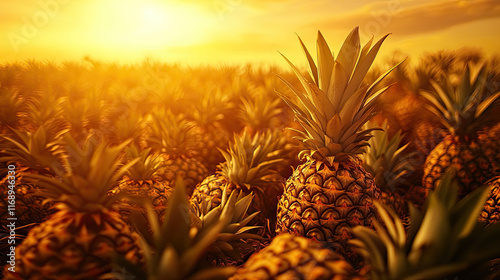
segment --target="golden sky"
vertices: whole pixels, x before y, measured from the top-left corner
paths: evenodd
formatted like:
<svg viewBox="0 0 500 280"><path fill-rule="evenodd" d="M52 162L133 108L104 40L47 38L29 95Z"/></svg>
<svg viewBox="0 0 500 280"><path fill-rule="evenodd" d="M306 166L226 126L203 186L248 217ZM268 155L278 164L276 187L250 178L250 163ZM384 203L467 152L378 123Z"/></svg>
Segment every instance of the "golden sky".
<svg viewBox="0 0 500 280"><path fill-rule="evenodd" d="M471 0L467 1L435 0L400 0L378 1L354 0L350 1L320 0L183 0L136 0L17 0L0 2L0 62L30 59L63 61L68 60L79 60L86 56L105 61L136 62L148 57L162 61L190 64L222 63L227 64L247 62L281 64L283 60L277 51L281 52L293 61L303 61L302 55L295 33L299 35L310 49L314 49L317 30L321 30L334 51L338 50L343 40L355 26L359 26L364 44L373 34L377 39L387 33L392 33L382 48L381 55L386 56L396 50L415 56L442 49L456 49L464 47L479 47L487 54L500 53L500 0Z"/></svg>

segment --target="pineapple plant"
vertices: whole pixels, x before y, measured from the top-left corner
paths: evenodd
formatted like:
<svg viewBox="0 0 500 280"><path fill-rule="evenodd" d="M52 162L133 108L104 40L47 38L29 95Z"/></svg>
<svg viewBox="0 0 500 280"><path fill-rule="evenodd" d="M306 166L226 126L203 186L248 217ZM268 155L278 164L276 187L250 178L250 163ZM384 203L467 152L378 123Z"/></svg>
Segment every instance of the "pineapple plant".
<svg viewBox="0 0 500 280"><path fill-rule="evenodd" d="M217 165L224 161L224 158L218 149L224 150L227 149L230 139L230 134L222 124L222 121L228 116L228 112L234 106L227 98L216 91L204 96L200 102L190 110L189 118L193 120L199 130L201 136L201 140L197 148L198 156L197 156L210 172L215 172Z"/></svg>
<svg viewBox="0 0 500 280"><path fill-rule="evenodd" d="M373 129L362 129L363 125L374 115L374 102L389 86L375 92L375 87L395 66L384 74L371 85L363 85L362 81L386 36L381 39L371 48L372 39L361 50L358 28L354 28L347 38L335 60L322 34L318 32L317 44L318 54L318 65L315 64L307 49L299 38L310 68L312 83L285 57L303 86L305 93L295 88L283 78L283 82L290 86L294 96L288 96L278 93L294 111L296 118L304 130L299 132L298 138L304 147L299 156L304 162L296 167L292 175L286 182L285 190L278 203L276 234L291 233L327 242L353 262L356 257L347 241L352 237L350 229L358 225L371 225L371 220L377 216L373 201L380 198L380 190L375 184L372 175L362 167L358 155L364 153Z"/></svg>
<svg viewBox="0 0 500 280"><path fill-rule="evenodd" d="M121 152L127 143L116 146L109 146L106 142L100 141L93 135L89 136L81 148L76 141L67 134L65 138L66 146L64 159L62 168L52 168L57 177L34 174L29 176L46 190L45 195L48 199L59 202L55 207L59 210L47 220L32 229L23 242L16 247L16 263L15 272L4 270L5 279L96 279L101 275L110 271L112 258L115 253L120 255L134 263L140 263L143 259L138 235L120 217L119 213L115 209L115 202L119 196L111 196L107 195L128 168L133 165L133 161L125 165L121 165L119 158Z"/></svg>
<svg viewBox="0 0 500 280"><path fill-rule="evenodd" d="M242 98L239 117L244 125L244 129L250 134L253 135L257 132L262 132L268 129L280 128L280 123L281 115L283 111L281 107L281 100L270 96L265 92L255 92L257 93L250 98Z"/></svg>
<svg viewBox="0 0 500 280"><path fill-rule="evenodd" d="M373 137L367 141L369 145L366 153L360 156L363 166L373 177L377 186L381 191L381 202L392 207L400 217L405 217L408 213L406 198L404 191L408 189L408 183L406 179L407 174L415 171L411 161L414 153L404 154L409 144L400 145L404 137L399 129L393 136L389 136L387 120L382 123L382 130L373 131ZM371 120L367 126L373 128L378 126Z"/></svg>
<svg viewBox="0 0 500 280"><path fill-rule="evenodd" d="M453 84L450 77L444 77L444 86L432 81L433 91L422 91L421 93L431 104L428 108L441 122L447 128L448 134L430 153L426 158L422 183L425 194L434 188L436 183L450 166L457 170L456 175L461 185L459 196L463 196L480 186L495 175L494 172L495 166L478 145L478 136L477 131L481 129L485 121L492 112L490 105L500 96L500 91L494 94L486 93L485 88L485 76L487 71L482 65L473 75L470 67L466 67L458 85Z"/></svg>
<svg viewBox="0 0 500 280"><path fill-rule="evenodd" d="M297 279L309 279L313 280L326 279L345 280L364 279L357 276L352 266L345 260L343 256L325 247L319 242L303 237L285 233L275 237L269 245L257 253L253 254L245 264L237 270L236 274L231 277L230 280L244 280Z"/></svg>
<svg viewBox="0 0 500 280"><path fill-rule="evenodd" d="M216 174L206 177L201 183L197 185L190 199L191 203L196 207L207 200L210 201L213 207L219 205L224 188L227 188L230 193L236 190L241 191L246 194L254 192L256 197L250 208L251 211L260 211L263 213L257 217L256 223L263 226L267 218L272 224L275 220L276 206L278 197L282 192L282 185L284 180L279 176L273 168L277 164L281 162L278 134L270 132L262 133L257 133L253 137L244 131L241 135L235 135L234 140L227 151L221 151L226 161L220 165L220 169Z"/></svg>
<svg viewBox="0 0 500 280"><path fill-rule="evenodd" d="M120 212L123 218L128 221L128 217L132 208L138 208L144 212L146 210L136 203L139 200L146 198L150 200L156 212L161 216L165 210L169 196L171 195L173 188L170 183L163 180L156 175L161 163L161 157L157 154L151 154L151 147L140 151L137 146L132 144L125 148L126 154L126 158L131 161L139 160L127 170L125 175L116 188L112 191L112 195L122 193L126 196L121 200L120 207Z"/></svg>
<svg viewBox="0 0 500 280"><path fill-rule="evenodd" d="M260 237L246 232L254 227L245 226L254 218L257 212L247 216L247 211L252 199L252 194L243 197L241 193L233 192L228 196L226 191L224 191L223 199L220 205L214 208L206 208L200 212L195 214L191 211L182 179L178 179L170 202L168 206L164 217L158 216L151 205L145 205L147 212L147 218L141 214L133 216L133 223L141 234L141 240L145 253L146 264L143 268L122 259L117 262L118 274L122 273L121 268L125 267L125 271L129 271L138 279L148 279L152 280L161 279L169 280L200 279L226 279L235 272L236 268L231 266L221 267L213 267L211 259L207 256L214 253L221 254L239 254L240 246L248 245L240 240ZM151 227L152 231L147 230ZM163 224L160 220L164 220Z"/></svg>
<svg viewBox="0 0 500 280"><path fill-rule="evenodd" d="M196 148L200 140L201 136L196 130L194 124L186 120L183 115L175 115L169 111L158 111L152 114L152 122L150 126L152 134L149 140L149 146L160 153L162 161L157 173L163 180L173 183L178 175L184 180L188 191L188 195L192 193L196 185L204 179L209 173L206 167L196 159Z"/></svg>
<svg viewBox="0 0 500 280"><path fill-rule="evenodd" d="M370 270L370 279L395 279L399 280L412 279L491 279L488 274L494 273L490 268L489 261L500 257L500 223L485 228L485 223L477 221L487 197L489 189L485 186L478 188L460 200L459 195L459 183L453 170L449 170L438 182L438 186L427 198L424 208L420 211L410 205L411 215L409 230L405 230L402 222L398 215L390 208L380 203L376 204L382 220L385 226L375 221L375 230L357 225L353 230L356 239L350 241L358 248Z"/></svg>

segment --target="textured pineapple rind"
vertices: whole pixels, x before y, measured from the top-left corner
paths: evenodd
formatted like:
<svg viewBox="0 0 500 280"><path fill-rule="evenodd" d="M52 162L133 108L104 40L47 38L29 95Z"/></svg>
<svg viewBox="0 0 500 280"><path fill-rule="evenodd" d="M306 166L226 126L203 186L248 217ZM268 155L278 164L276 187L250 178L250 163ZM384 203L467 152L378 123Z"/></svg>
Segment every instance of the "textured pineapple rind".
<svg viewBox="0 0 500 280"><path fill-rule="evenodd" d="M169 182L173 185L173 183L178 175L183 179L187 189L188 195L192 193L197 184L203 180L209 173L206 167L196 159L192 157L186 157L182 156L178 157L171 157L162 153L163 160L160 167L158 168L157 175L162 179Z"/></svg>
<svg viewBox="0 0 500 280"><path fill-rule="evenodd" d="M63 209L56 213L48 220L31 230L23 243L16 248L16 264L15 273L4 270L5 279L97 279L98 276L111 271L111 262L115 253L122 255L129 261L135 264L143 263L143 258L138 235L122 220L117 212L105 210L99 213L80 213Z"/></svg>
<svg viewBox="0 0 500 280"><path fill-rule="evenodd" d="M341 280L354 279L354 270L350 264L340 255L324 247L319 243L309 239L289 234L283 234L276 237L269 246L257 253L251 256L249 260L237 272L230 280L236 280L251 279L255 280L272 279L313 279L317 280L322 279L328 280L335 279Z"/></svg>
<svg viewBox="0 0 500 280"><path fill-rule="evenodd" d="M378 216L372 200L380 198L380 191L374 183L372 176L359 165L351 160L343 162L331 162L309 159L306 163L299 165L287 182L284 193L278 204L276 233L293 233L321 241L325 241L333 245L342 245L337 248L349 255L351 251L347 241L353 237L349 229L356 225L371 226L373 218Z"/></svg>
<svg viewBox="0 0 500 280"><path fill-rule="evenodd" d="M469 193L483 184L494 176L494 166L489 158L484 155L480 147L475 141L465 142L449 134L445 139L434 148L428 156L425 162L424 169L424 175L422 181L422 185L426 194L435 188L437 182L448 168L452 167L456 169L456 175L460 185L459 193L461 197Z"/></svg>

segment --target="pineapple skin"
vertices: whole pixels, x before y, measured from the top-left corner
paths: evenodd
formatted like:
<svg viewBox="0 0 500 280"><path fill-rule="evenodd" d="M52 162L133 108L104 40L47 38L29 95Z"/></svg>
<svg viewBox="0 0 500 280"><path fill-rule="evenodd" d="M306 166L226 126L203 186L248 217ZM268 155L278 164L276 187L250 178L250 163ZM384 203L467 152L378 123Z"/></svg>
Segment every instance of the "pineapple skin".
<svg viewBox="0 0 500 280"><path fill-rule="evenodd" d="M221 126L217 124L213 124L211 128L200 128L201 132L201 141L199 141L197 149L198 153L199 154L194 157L199 159L204 165L211 173L215 172L217 166L222 162L224 162L224 158L222 154L218 149L225 150L227 149L231 138L229 132L227 131Z"/></svg>
<svg viewBox="0 0 500 280"><path fill-rule="evenodd" d="M475 140L469 141L460 140L457 136L447 135L444 140L433 149L426 159L424 167L424 173L422 181L422 185L427 196L435 187L436 183L450 166L455 168L457 177L460 184L459 196L462 197L479 187L494 176L494 166L491 161L484 153Z"/></svg>
<svg viewBox="0 0 500 280"><path fill-rule="evenodd" d="M353 251L352 247L347 241L352 238L351 228L358 225L367 226L372 226L372 219L376 219L377 213L372 200L381 198L381 191L375 184L371 174L366 171L359 163L349 160L338 162L332 162L309 159L306 163L299 165L287 181L283 195L280 199L278 205L276 234L293 233L318 240L327 242L350 260L357 263L359 258Z"/></svg>
<svg viewBox="0 0 500 280"><path fill-rule="evenodd" d="M178 175L183 179L187 189L187 194L190 195L192 194L194 189L198 183L202 181L209 173L206 167L194 157L181 156L173 157L163 154L162 153L163 160L157 172L157 174L161 179L171 183L172 185Z"/></svg>
<svg viewBox="0 0 500 280"><path fill-rule="evenodd" d="M500 221L500 177L498 176L489 182L490 190L488 198L482 211L479 217L479 220L488 224L496 223Z"/></svg>
<svg viewBox="0 0 500 280"><path fill-rule="evenodd" d="M113 254L118 253L132 263L139 264L143 262L143 254L139 244L139 236L122 220L117 212L105 210L99 213L80 213L62 209L56 213L48 220L32 229L22 244L18 245L16 249L16 264L15 273L4 269L4 276L6 280L23 279L72 279L76 280L91 279L96 279L104 273L111 271Z"/></svg>
<svg viewBox="0 0 500 280"><path fill-rule="evenodd" d="M237 272L230 280L265 280L269 279L284 280L292 279L331 280L339 280L364 279L360 277L356 276L353 268L341 255L323 247L320 243L306 238L289 234L283 234L276 237L270 244L270 245L259 252L252 255L249 259Z"/></svg>
<svg viewBox="0 0 500 280"><path fill-rule="evenodd" d="M164 216L168 200L173 191L173 189L169 183L161 180L132 180L126 177L120 182L118 189L114 192L126 192L128 197L139 199L146 198L151 201L153 207L160 218ZM131 213L130 210L135 209L143 213L146 213L146 209L142 206L124 199L118 203L119 212L124 220L128 222Z"/></svg>

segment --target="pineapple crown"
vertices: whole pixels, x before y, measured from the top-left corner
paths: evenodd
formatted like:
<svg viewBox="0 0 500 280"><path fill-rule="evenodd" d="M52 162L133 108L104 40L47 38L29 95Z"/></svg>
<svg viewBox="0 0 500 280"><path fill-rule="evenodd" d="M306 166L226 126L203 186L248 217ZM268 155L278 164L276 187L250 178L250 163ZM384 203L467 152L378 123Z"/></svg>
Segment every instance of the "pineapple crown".
<svg viewBox="0 0 500 280"><path fill-rule="evenodd" d="M404 134L401 134L401 130L398 130L391 138L387 132L388 126L386 119L382 125L382 130L374 130L372 133L373 137L368 142L369 145L366 153L361 155L362 163L363 167L374 176L376 184L380 189L394 191L395 187L402 185L402 177L408 173L414 171L413 165L408 160L416 153L414 152L404 155L402 155L410 143L401 146L401 142L404 138ZM367 123L370 128L378 127L373 120Z"/></svg>
<svg viewBox="0 0 500 280"><path fill-rule="evenodd" d="M240 239L259 238L255 235L246 232L254 227L246 226L257 213L247 215L247 211L252 199L252 195L243 196L236 191L227 196L227 190L223 191L222 201L221 205L213 209L203 206L199 212L195 213L190 212L185 186L181 179L177 179L175 189L170 199L162 225L151 204L146 204L147 217L138 212L132 212L132 221L140 235L146 261L146 272L122 259L120 265L136 272L137 279L156 279L160 276L165 280L196 279L206 279L218 276L222 279L226 279L235 272L235 268L231 266L220 268L212 268L210 264L203 261L206 254L215 251L219 251L218 248L225 248L225 253L232 252L239 253L237 246L245 244L234 243L228 242L236 236Z"/></svg>
<svg viewBox="0 0 500 280"><path fill-rule="evenodd" d="M235 105L229 101L229 97L226 95L222 95L220 91L215 91L210 94L204 95L199 104L193 105L190 111L191 112L189 117L193 120L199 125L204 128L210 127L223 120L228 111Z"/></svg>
<svg viewBox="0 0 500 280"><path fill-rule="evenodd" d="M193 154L200 137L195 125L191 122L186 120L183 115L176 115L168 110L164 110L160 111L155 111L152 115L152 122L150 126L152 131L152 134L150 138L150 146L157 150L172 156L190 156Z"/></svg>
<svg viewBox="0 0 500 280"><path fill-rule="evenodd" d="M485 92L487 72L484 65L480 66L475 75L471 75L471 66L467 65L458 85L453 85L450 76L443 77L444 81L444 85L440 85L434 81L430 81L434 91L421 91L421 95L427 99L432 105L427 107L430 111L436 115L444 126L454 135L464 138L468 136L473 135L479 130L485 119L483 119L492 108L491 104L500 96L500 92L490 94Z"/></svg>
<svg viewBox="0 0 500 280"><path fill-rule="evenodd" d="M299 41L305 54L309 66L310 76L306 77L302 75L299 69L283 56L289 64L306 92L299 91L290 83L284 79L280 78L291 90L296 98L281 93L277 93L291 108L304 131L296 131L300 134L296 138L304 143L305 149L298 155L302 158L310 157L320 160L331 156L336 162L364 153L370 134L373 129L363 130L362 126L375 114L374 109L375 102L381 94L387 90L391 84L375 92L375 88L383 78L389 74L397 65L391 68L370 85L363 85L362 81L372 64L381 45L388 35L384 36L370 49L373 38L361 49L358 27L356 27L348 36L342 46L336 59L331 51L322 34L318 31L317 46L317 66L299 36Z"/></svg>
<svg viewBox="0 0 500 280"><path fill-rule="evenodd" d="M477 189L462 199L458 200L459 185L456 179L454 170L449 170L438 184L437 188L428 197L421 212L410 204L410 227L407 232L398 215L388 206L375 202L376 207L385 227L378 222L374 221L375 231L367 227L358 226L352 229L356 238L350 242L359 248L360 253L371 267L371 273L372 279L449 279L458 274L463 273L500 256L500 224L494 224L485 228L485 224L478 221L478 217L487 199L489 188L484 186ZM477 277L476 272L463 279L472 279Z"/></svg>
<svg viewBox="0 0 500 280"><path fill-rule="evenodd" d="M237 185L248 189L257 188L262 183L266 181L265 177L276 172L272 169L275 165L284 161L280 156L282 147L280 147L280 140L278 132L268 131L261 133L256 133L253 137L245 131L240 135L235 134L233 143L231 143L227 152L220 150L226 161L220 165L220 173L227 178L231 182Z"/></svg>
<svg viewBox="0 0 500 280"><path fill-rule="evenodd" d="M113 122L114 126L113 127L113 135L117 143L121 143L129 139L134 139L132 140L137 141L141 135L143 127L143 118L141 114L134 110L128 110L125 115L118 118Z"/></svg>
<svg viewBox="0 0 500 280"><path fill-rule="evenodd" d="M270 97L266 93L261 92L261 93L255 95L250 98L241 98L242 103L240 108L239 117L247 127L254 131L262 131L269 128L273 127L272 122L284 111L280 107L280 99Z"/></svg>
<svg viewBox="0 0 500 280"><path fill-rule="evenodd" d="M5 126L15 127L18 123L19 119L19 114L23 105L23 103L16 89L4 87L0 82L0 104L2 104L2 109L0 112L0 125Z"/></svg>
<svg viewBox="0 0 500 280"><path fill-rule="evenodd" d="M57 134L53 136L49 133L44 125L41 125L35 132L23 131L12 129L15 137L11 137L3 135L0 137L5 141L6 147L4 152L6 156L1 158L0 161L16 161L29 168L40 173L51 173L48 168L55 166L59 166L61 160L57 157L61 154L60 147L60 142L62 135L67 132L67 130L61 131Z"/></svg>
<svg viewBox="0 0 500 280"><path fill-rule="evenodd" d="M127 170L126 175L130 180L136 181L147 180L151 180L155 179L156 173L160 166L162 160L159 154L151 154L151 148L148 148L141 151L139 149L136 145L132 144L125 148L126 153L126 157L128 161L134 161L138 159L134 165L133 165Z"/></svg>
<svg viewBox="0 0 500 280"><path fill-rule="evenodd" d="M111 146L104 140L100 139L94 134L89 135L81 147L68 133L64 137L66 145L62 165L57 167L51 167L56 177L33 174L28 175L46 190L45 196L50 200L64 202L58 206L68 208L75 211L86 212L92 212L103 211L113 207L113 203L121 198L121 194L111 196L107 194L118 182L129 168L136 163L138 159L130 161L125 165L121 165L121 152L128 143L125 142L117 146Z"/></svg>

